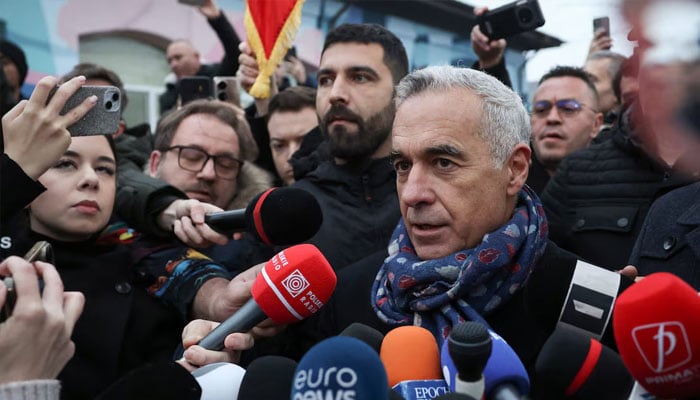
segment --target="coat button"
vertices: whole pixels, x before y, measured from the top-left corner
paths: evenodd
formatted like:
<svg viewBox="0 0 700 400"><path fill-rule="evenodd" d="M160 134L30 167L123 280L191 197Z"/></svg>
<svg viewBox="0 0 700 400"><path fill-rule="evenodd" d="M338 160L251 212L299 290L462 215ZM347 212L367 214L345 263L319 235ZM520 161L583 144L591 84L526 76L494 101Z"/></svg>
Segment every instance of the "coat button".
<svg viewBox="0 0 700 400"><path fill-rule="evenodd" d="M667 251L671 250L675 245L676 243L676 238L672 236L670 236L666 238L663 243L663 249Z"/></svg>
<svg viewBox="0 0 700 400"><path fill-rule="evenodd" d="M617 226L623 228L627 226L629 222L628 218L622 217L617 220Z"/></svg>
<svg viewBox="0 0 700 400"><path fill-rule="evenodd" d="M579 219L578 221L577 219L575 226L578 228L580 228L584 226L585 224L585 219Z"/></svg>
<svg viewBox="0 0 700 400"><path fill-rule="evenodd" d="M119 282L115 284L115 289L117 293L122 294L127 294L131 292L132 288L131 284L127 282Z"/></svg>

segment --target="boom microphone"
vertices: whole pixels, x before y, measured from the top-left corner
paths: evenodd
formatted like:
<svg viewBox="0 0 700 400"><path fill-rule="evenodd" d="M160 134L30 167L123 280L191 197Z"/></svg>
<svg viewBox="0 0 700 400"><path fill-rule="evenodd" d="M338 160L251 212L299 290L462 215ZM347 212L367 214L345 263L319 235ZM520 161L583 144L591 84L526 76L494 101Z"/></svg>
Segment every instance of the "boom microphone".
<svg viewBox="0 0 700 400"><path fill-rule="evenodd" d="M563 265L554 265L548 268L535 269L530 277L524 293L526 309L542 327L552 332L557 325L567 325L579 329L614 350L616 349L610 321L615 301L619 294L633 284L633 280L616 272L597 267L579 260L574 267Z"/></svg>
<svg viewBox="0 0 700 400"><path fill-rule="evenodd" d="M390 386L407 400L431 399L447 392L448 388L441 375L439 350L436 342L431 332L424 328L416 326L402 326L389 331L385 336L380 349L380 357L385 367L389 381Z"/></svg>
<svg viewBox="0 0 700 400"><path fill-rule="evenodd" d="M546 400L556 400L564 398L570 398L576 400L627 400L635 383L618 354L598 341L579 331L566 326L562 326L557 328L544 345L536 361L537 393L534 398Z"/></svg>
<svg viewBox="0 0 700 400"><path fill-rule="evenodd" d="M251 289L252 297L248 302L230 317L224 321L198 343L202 347L212 350L223 350L225 337L234 332L246 332L268 317L278 324L288 324L302 320L318 311L329 299L336 285L336 276L332 268L318 249L309 243L290 247L280 252L268 261L256 278Z"/></svg>
<svg viewBox="0 0 700 400"><path fill-rule="evenodd" d="M617 301L613 322L615 337L622 360L635 379L650 393L661 398L698 398L700 394L700 299L696 290L675 275L669 273L659 272L647 276L621 295Z"/></svg>
<svg viewBox="0 0 700 400"><path fill-rule="evenodd" d="M296 369L290 399L295 400L324 400L328 399L359 400L363 399L382 400L388 399L390 390L388 385L387 376L381 361L375 351L368 345L358 339L344 336L335 336L322 341L310 349L301 359Z"/></svg>
<svg viewBox="0 0 700 400"><path fill-rule="evenodd" d="M288 187L281 188L271 188L252 199L245 209L218 212L206 214L205 221L210 227L218 232L229 236L236 232L247 232L253 234L259 240L268 245L290 245L300 243L309 239L317 232L321 225L323 217L321 209L315 197L305 190Z"/></svg>

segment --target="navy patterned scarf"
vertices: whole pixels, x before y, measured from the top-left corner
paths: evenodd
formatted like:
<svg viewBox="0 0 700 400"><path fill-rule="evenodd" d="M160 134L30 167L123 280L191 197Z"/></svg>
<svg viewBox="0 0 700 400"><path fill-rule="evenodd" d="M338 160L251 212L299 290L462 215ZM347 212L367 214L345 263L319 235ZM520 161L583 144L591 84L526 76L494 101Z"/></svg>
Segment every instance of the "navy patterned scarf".
<svg viewBox="0 0 700 400"><path fill-rule="evenodd" d="M525 186L519 193L517 205L511 220L496 230L486 235L477 247L456 252L443 258L424 261L419 259L409 238L404 222L400 221L393 234L389 246L389 255L380 269L373 285L371 303L379 318L390 325L414 324L432 331L440 346L449 333L451 327L466 320L474 320L488 325L483 318L507 301L523 284L545 250L548 228L541 201L529 187Z"/></svg>

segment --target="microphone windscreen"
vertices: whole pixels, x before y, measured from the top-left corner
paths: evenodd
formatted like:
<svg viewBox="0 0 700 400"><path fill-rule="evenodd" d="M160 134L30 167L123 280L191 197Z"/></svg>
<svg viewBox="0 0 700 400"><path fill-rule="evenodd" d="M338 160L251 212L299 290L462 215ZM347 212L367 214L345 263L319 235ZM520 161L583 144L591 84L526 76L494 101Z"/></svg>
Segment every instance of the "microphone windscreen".
<svg viewBox="0 0 700 400"><path fill-rule="evenodd" d="M290 247L278 253L267 262L254 282L251 291L253 297L260 308L266 315L278 324L287 324L299 321L318 311L329 299L336 285L336 275L326 259L316 247L310 244L303 244Z"/></svg>
<svg viewBox="0 0 700 400"><path fill-rule="evenodd" d="M473 321L465 321L453 327L448 338L448 348L449 354L455 365L461 379L472 382L480 379L482 375L484 368L491 354L492 348L492 341L487 329L483 324Z"/></svg>
<svg viewBox="0 0 700 400"><path fill-rule="evenodd" d="M369 346L358 339L342 336L337 336L323 340L310 349L301 359L295 372L290 400L325 399L374 399L381 400L389 398L389 389L386 373L381 361L375 351Z"/></svg>
<svg viewBox="0 0 700 400"><path fill-rule="evenodd" d="M193 375L176 362L170 361L143 365L131 371L112 384L95 399L98 400L119 400L128 399L133 400L172 399L194 400L201 399L202 389Z"/></svg>
<svg viewBox="0 0 700 400"><path fill-rule="evenodd" d="M291 392L294 374L297 366L296 362L288 358L279 356L263 356L256 359L249 364L242 381L237 399L240 400L256 400L260 399L271 400L288 400Z"/></svg>
<svg viewBox="0 0 700 400"><path fill-rule="evenodd" d="M268 245L290 245L303 242L314 236L322 224L323 216L319 203L312 194L304 190L291 187L271 188L252 200L246 210L246 225L251 232L257 232L258 238Z"/></svg>
<svg viewBox="0 0 700 400"><path fill-rule="evenodd" d="M560 320L590 332L590 336L597 338L604 344L615 350L615 343L610 322L610 317L616 296L634 283L633 279L578 260L575 265L553 265L543 268L536 268L532 273L524 290L524 297L527 312L544 328L550 331L554 330Z"/></svg>
<svg viewBox="0 0 700 400"><path fill-rule="evenodd" d="M380 331L361 323L355 322L344 329L339 335L342 336L354 337L364 342L374 349L379 354L384 336Z"/></svg>
<svg viewBox="0 0 700 400"><path fill-rule="evenodd" d="M521 394L528 394L530 390L530 383L527 371L515 352L505 340L493 331L489 330L492 341L492 348L491 355L484 369L485 387L485 393L489 396L495 389L504 384L511 384L515 386Z"/></svg>
<svg viewBox="0 0 700 400"><path fill-rule="evenodd" d="M536 372L538 393L534 398L546 400L550 399L555 400L565 398L585 400L590 399L612 400L627 399L632 389L634 381L618 354L591 337L575 329L563 326L557 328L544 345L536 362Z"/></svg>
<svg viewBox="0 0 700 400"><path fill-rule="evenodd" d="M618 297L613 322L615 337L620 355L631 374L648 392L661 398L683 398L700 396L700 299L696 290L675 275L669 273L659 272L647 276Z"/></svg>
<svg viewBox="0 0 700 400"><path fill-rule="evenodd" d="M389 381L389 385L393 387L397 384L404 381L429 380L441 380L440 356L437 344L431 332L424 328L416 326L401 326L390 331L385 335L380 351L380 357L384 365Z"/></svg>
<svg viewBox="0 0 700 400"><path fill-rule="evenodd" d="M235 364L223 362L219 362L206 365L193 371L192 374L202 388L201 400L224 400L237 399L242 379L246 371L241 367Z"/></svg>

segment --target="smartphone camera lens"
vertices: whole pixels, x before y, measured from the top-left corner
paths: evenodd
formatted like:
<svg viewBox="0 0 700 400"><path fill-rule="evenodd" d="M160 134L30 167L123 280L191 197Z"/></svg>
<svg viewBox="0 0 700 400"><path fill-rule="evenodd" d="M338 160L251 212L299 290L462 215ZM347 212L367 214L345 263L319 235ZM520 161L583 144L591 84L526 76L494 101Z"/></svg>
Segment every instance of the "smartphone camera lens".
<svg viewBox="0 0 700 400"><path fill-rule="evenodd" d="M227 100L227 96L225 92L221 92L220 94L219 92L218 99L221 101L225 101Z"/></svg>
<svg viewBox="0 0 700 400"><path fill-rule="evenodd" d="M518 12L518 18L521 23L526 24L530 23L533 21L534 15L531 9L527 8L521 8Z"/></svg>
<svg viewBox="0 0 700 400"><path fill-rule="evenodd" d="M112 96L112 100L116 102L117 101L119 100L119 93L115 92Z"/></svg>
<svg viewBox="0 0 700 400"><path fill-rule="evenodd" d="M105 107L107 110L111 110L113 105L112 101L108 101L105 103Z"/></svg>
<svg viewBox="0 0 700 400"><path fill-rule="evenodd" d="M227 85L227 83L223 81L219 81L221 82L218 82L217 87L222 90L226 89Z"/></svg>

